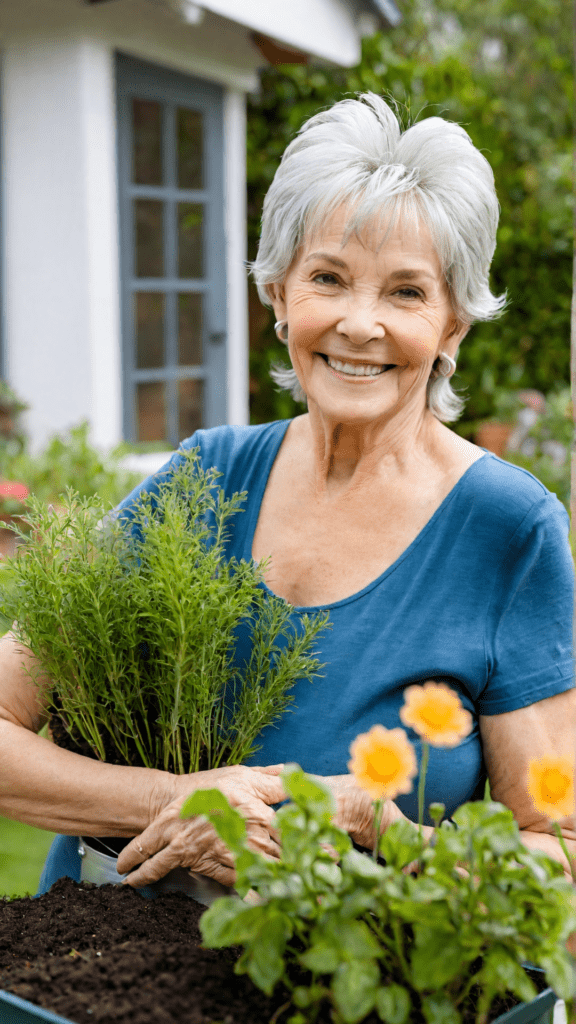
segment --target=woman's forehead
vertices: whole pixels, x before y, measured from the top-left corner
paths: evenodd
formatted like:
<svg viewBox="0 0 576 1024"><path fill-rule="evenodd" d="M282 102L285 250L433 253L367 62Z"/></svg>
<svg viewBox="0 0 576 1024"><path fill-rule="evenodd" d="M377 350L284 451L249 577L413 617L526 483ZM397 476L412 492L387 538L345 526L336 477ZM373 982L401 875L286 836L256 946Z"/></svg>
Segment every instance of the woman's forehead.
<svg viewBox="0 0 576 1024"><path fill-rule="evenodd" d="M371 252L384 255L388 252L410 253L429 260L440 268L440 262L429 230L422 218L411 212L401 213L388 212L368 220L357 222L354 211L344 207L340 207L320 224L316 225L307 233L299 250L299 261L306 260L315 252L328 252L332 255L342 257L346 252L359 246Z"/></svg>

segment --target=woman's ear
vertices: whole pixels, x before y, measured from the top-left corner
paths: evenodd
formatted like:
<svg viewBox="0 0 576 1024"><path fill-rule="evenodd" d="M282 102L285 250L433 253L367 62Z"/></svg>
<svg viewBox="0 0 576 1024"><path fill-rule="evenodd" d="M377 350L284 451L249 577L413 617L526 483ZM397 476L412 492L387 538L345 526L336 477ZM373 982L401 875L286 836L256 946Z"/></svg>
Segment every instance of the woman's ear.
<svg viewBox="0 0 576 1024"><path fill-rule="evenodd" d="M450 326L449 332L443 344L442 349L444 351L454 359L462 341L465 337L470 329L470 325L459 320L454 320Z"/></svg>
<svg viewBox="0 0 576 1024"><path fill-rule="evenodd" d="M286 319L286 307L283 284L273 283L265 285L265 289L271 301L277 321Z"/></svg>

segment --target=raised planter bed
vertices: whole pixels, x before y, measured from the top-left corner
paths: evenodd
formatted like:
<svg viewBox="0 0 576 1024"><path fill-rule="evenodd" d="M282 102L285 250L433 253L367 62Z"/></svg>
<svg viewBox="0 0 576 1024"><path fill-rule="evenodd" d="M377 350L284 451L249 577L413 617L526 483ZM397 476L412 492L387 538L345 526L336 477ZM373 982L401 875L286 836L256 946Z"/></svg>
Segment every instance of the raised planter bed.
<svg viewBox="0 0 576 1024"><path fill-rule="evenodd" d="M43 897L0 902L0 1024L93 1024L267 1024L285 1001L282 991L268 999L244 976L235 975L233 952L202 949L198 923L205 908L182 894L172 893L146 900L128 887L79 885L63 878ZM530 1004L514 1005L514 1000L500 1001L491 1018L501 1024L562 1024L560 1013L552 1014L557 998L548 987ZM331 1024L328 1006L316 1024ZM364 1024L381 1024L379 1017L372 1013ZM279 1015L278 1024L286 1023L286 1014ZM420 1018L409 1024L424 1024Z"/></svg>

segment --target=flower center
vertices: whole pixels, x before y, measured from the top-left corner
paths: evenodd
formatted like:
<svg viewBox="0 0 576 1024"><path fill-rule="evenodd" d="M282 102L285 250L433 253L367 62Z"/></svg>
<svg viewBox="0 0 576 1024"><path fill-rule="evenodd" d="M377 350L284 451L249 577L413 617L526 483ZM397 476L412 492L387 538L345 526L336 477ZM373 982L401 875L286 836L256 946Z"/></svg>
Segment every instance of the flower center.
<svg viewBox="0 0 576 1024"><path fill-rule="evenodd" d="M566 794L570 784L570 780L561 772L557 768L547 769L543 776L542 783L542 789L544 797L549 801L553 803L563 799Z"/></svg>
<svg viewBox="0 0 576 1024"><path fill-rule="evenodd" d="M402 764L397 754L389 750L384 750L371 756L366 768L366 774L374 783L384 782L388 782L394 779L402 768Z"/></svg>
<svg viewBox="0 0 576 1024"><path fill-rule="evenodd" d="M433 703L429 703L420 709L420 716L423 722L428 726L432 728L446 727L450 722L452 717L451 712L452 709L435 700Z"/></svg>

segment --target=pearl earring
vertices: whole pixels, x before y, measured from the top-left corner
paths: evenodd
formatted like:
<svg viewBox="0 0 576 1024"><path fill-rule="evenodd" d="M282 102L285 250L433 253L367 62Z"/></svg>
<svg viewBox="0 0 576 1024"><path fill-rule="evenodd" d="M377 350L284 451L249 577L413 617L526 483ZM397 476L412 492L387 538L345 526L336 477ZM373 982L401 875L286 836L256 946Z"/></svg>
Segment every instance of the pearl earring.
<svg viewBox="0 0 576 1024"><path fill-rule="evenodd" d="M286 343L288 339L288 322L284 320L275 322L274 326L274 330L279 340ZM283 330L286 328L286 331Z"/></svg>

